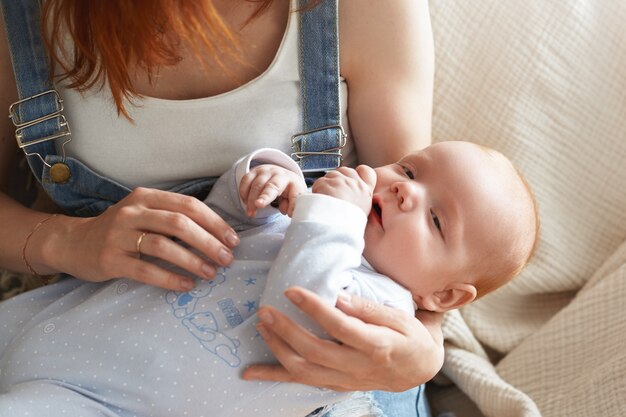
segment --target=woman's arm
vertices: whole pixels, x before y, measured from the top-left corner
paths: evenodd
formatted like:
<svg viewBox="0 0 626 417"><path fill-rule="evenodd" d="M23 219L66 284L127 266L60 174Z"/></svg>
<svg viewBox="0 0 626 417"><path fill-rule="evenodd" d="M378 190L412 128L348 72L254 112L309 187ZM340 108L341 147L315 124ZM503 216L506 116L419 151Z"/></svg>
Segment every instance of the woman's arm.
<svg viewBox="0 0 626 417"><path fill-rule="evenodd" d="M434 68L434 47L427 0L364 0L341 2L339 7L340 23L341 72L348 84L348 114L352 135L356 144L360 163L377 166L395 162L409 152L429 145L431 141L431 122Z"/></svg>
<svg viewBox="0 0 626 417"><path fill-rule="evenodd" d="M35 212L23 207L7 195L11 174L11 169L15 163L14 159L17 154L17 146L14 133L15 129L7 115L9 107L13 102L17 101L17 93L3 20L0 18L0 74L3 74L0 78L0 266L17 271L28 272L21 259L21 247L19 242L24 242L29 231L28 224L32 227L48 215Z"/></svg>
<svg viewBox="0 0 626 417"><path fill-rule="evenodd" d="M48 218L49 214L35 211L21 205L6 194L17 149L13 126L7 117L0 117L0 267L20 272L30 272L23 259L24 244L28 241L25 255L32 268L41 275L63 272L91 281L102 281L117 277L127 277L173 290L188 290L193 282L188 278L139 259L137 245L139 237L146 233L141 244L142 253L166 260L196 275L211 278L215 275L215 266L208 264L195 254L170 239L176 237L186 242L220 265L227 265L232 258L230 250L238 241L232 229L211 210L195 198L157 190L138 189L96 218L78 218L60 215L48 221L31 234L41 221ZM9 105L18 99L4 26L0 18L0 113L8 114Z"/></svg>

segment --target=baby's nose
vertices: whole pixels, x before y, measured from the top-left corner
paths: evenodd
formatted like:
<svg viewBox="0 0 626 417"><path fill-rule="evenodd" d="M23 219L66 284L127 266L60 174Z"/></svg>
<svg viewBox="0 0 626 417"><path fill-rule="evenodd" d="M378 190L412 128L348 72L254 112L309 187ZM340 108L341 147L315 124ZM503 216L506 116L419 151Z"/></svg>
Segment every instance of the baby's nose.
<svg viewBox="0 0 626 417"><path fill-rule="evenodd" d="M412 210L418 205L421 200L419 191L415 185L409 182L398 182L392 185L392 190L396 195L400 209L404 211Z"/></svg>

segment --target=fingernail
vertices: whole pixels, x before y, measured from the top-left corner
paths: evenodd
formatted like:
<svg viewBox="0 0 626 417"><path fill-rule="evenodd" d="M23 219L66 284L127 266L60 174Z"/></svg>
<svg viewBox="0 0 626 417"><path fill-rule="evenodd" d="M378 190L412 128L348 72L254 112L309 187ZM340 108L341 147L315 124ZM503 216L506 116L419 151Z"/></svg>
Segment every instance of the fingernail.
<svg viewBox="0 0 626 417"><path fill-rule="evenodd" d="M239 244L240 240L236 233L233 230L229 231L225 234L225 239L227 243L230 247L233 247Z"/></svg>
<svg viewBox="0 0 626 417"><path fill-rule="evenodd" d="M249 369L246 369L243 374L242 377L244 380L256 380L260 378L260 375L256 372Z"/></svg>
<svg viewBox="0 0 626 417"><path fill-rule="evenodd" d="M184 289L188 291L193 289L195 286L194 282L190 280L181 280L180 282L180 286Z"/></svg>
<svg viewBox="0 0 626 417"><path fill-rule="evenodd" d="M295 304L299 304L303 301L303 297L298 292L291 290L285 290L285 295L291 302Z"/></svg>
<svg viewBox="0 0 626 417"><path fill-rule="evenodd" d="M231 252L224 248L221 248L218 254L218 258L221 264L225 265L229 264L232 260L233 257Z"/></svg>
<svg viewBox="0 0 626 417"><path fill-rule="evenodd" d="M208 264L203 264L201 267L202 272L205 278L209 278L210 279L214 277L215 273L215 268L212 266Z"/></svg>
<svg viewBox="0 0 626 417"><path fill-rule="evenodd" d="M267 311L263 311L259 313L259 317L262 323L263 322L265 324L272 325L274 322L274 318L272 314Z"/></svg>
<svg viewBox="0 0 626 417"><path fill-rule="evenodd" d="M345 304L349 304L351 301L351 296L349 293L342 291L338 293L337 298L338 296L338 301L340 301Z"/></svg>
<svg viewBox="0 0 626 417"><path fill-rule="evenodd" d="M265 340L269 340L271 337L270 333L267 330L262 324L257 324L256 328L258 332L262 337Z"/></svg>

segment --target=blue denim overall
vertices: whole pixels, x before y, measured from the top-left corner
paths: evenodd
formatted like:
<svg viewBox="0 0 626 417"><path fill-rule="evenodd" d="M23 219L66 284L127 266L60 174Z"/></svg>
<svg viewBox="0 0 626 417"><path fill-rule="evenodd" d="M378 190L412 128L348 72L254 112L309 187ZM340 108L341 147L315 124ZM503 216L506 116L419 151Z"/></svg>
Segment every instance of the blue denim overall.
<svg viewBox="0 0 626 417"><path fill-rule="evenodd" d="M63 115L63 103L50 80L48 60L40 32L40 0L0 0L7 33L20 101L9 107L10 117L15 126L18 145L24 150L32 171L50 197L67 214L84 217L96 216L129 194L131 189L98 174L77 160L64 155L64 145L71 140L70 122ZM300 14L300 63L303 109L303 131L292 136L293 156L303 170L312 176L337 167L341 161L341 151L346 139L341 122L339 103L339 72L337 0L325 2L311 10ZM327 417L369 416L392 417L424 417L430 415L423 391L425 387L421 386L402 393L371 392L355 394L354 399L335 405L329 410L318 410L311 415ZM206 196L217 177L207 177L187 182L168 191L201 197ZM61 142L59 156L54 140Z"/></svg>

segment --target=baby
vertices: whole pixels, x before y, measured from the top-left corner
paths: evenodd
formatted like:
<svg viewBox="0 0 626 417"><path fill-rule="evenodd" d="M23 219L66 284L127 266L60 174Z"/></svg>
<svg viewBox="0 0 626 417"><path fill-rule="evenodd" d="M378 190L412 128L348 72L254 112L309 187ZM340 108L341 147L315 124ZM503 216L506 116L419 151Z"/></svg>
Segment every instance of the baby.
<svg viewBox="0 0 626 417"><path fill-rule="evenodd" d="M409 154L397 163L374 169L363 165L353 169L343 167L317 180L312 187L313 194L324 194L355 204L367 218L364 233L365 246L363 256L376 271L389 277L410 291L418 308L442 313L460 307L500 287L521 271L533 253L538 233L538 221L534 199L530 190L508 159L496 151L467 142L442 142L430 146L422 151ZM292 212L296 198L305 192L305 184L299 176L278 166L262 165L252 169L241 182L240 193L251 215L259 208L264 207L276 197L280 197L281 211L286 214Z"/></svg>
<svg viewBox="0 0 626 417"><path fill-rule="evenodd" d="M407 156L397 163L374 169L365 166L338 169L317 180L308 194L303 176L295 162L281 152L265 148L241 159L218 180L205 201L239 232L241 243L232 251L235 259L228 268L219 268L215 280L197 280L196 289L184 293L169 291L126 279L94 284L70 278L1 303L0 315L0 417L22 415L50 415L50 410L68 415L105 416L300 416L350 395L297 384L245 381L240 374L250 364L275 360L257 330L259 305L272 305L321 336L323 332L283 296L286 289L295 285L306 287L334 306L341 290L413 313L416 308L442 312L461 306L501 286L521 270L531 256L537 236L537 220L532 195L509 161L497 152L464 142L443 142ZM291 215L290 219L270 205L277 198L280 211Z"/></svg>

